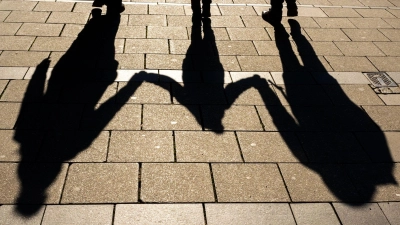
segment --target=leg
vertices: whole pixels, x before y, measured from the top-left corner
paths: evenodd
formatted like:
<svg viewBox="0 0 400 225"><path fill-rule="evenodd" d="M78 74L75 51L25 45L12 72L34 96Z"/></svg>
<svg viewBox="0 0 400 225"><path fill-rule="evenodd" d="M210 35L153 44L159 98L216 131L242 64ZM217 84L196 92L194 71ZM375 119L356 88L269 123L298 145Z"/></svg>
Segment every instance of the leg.
<svg viewBox="0 0 400 225"><path fill-rule="evenodd" d="M291 17L298 16L298 12L297 9L296 0L285 0L287 4L287 10L288 8L287 15L289 17Z"/></svg>
<svg viewBox="0 0 400 225"><path fill-rule="evenodd" d="M210 7L211 1L212 0L202 0L202 17L206 18L211 17Z"/></svg>
<svg viewBox="0 0 400 225"><path fill-rule="evenodd" d="M271 7L269 11L263 11L262 14L262 18L266 21L274 25L280 23L282 19L282 12L283 4L284 0L271 0Z"/></svg>

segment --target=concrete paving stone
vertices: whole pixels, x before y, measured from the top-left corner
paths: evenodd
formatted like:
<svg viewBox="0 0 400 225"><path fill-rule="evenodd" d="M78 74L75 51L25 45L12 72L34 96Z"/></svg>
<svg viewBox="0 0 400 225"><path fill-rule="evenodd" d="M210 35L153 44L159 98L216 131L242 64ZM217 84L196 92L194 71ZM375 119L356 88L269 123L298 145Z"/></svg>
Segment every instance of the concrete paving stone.
<svg viewBox="0 0 400 225"><path fill-rule="evenodd" d="M260 76L263 80L264 79L272 81L272 77L270 73L268 72L230 72L230 74L232 78L233 83L234 83L241 80L252 77L256 75ZM250 79L249 82L253 83Z"/></svg>
<svg viewBox="0 0 400 225"><path fill-rule="evenodd" d="M233 4L234 3L233 0L216 0L212 3L219 4Z"/></svg>
<svg viewBox="0 0 400 225"><path fill-rule="evenodd" d="M27 163L18 168L20 164L14 163L0 163L0 200L1 204L14 204L18 203L27 204L58 204L60 200L62 190L67 172L68 166L67 164L48 164L50 163L43 164ZM24 182L29 186L23 187L33 189L22 199L18 200L19 195L22 188L19 173L24 177ZM35 194L39 195L43 193L34 193L42 189L45 184L40 184L43 183L49 184L49 181L54 181L45 189L43 194L46 196L43 200L39 198L41 197L33 196ZM58 171L57 175L53 178L53 171Z"/></svg>
<svg viewBox="0 0 400 225"><path fill-rule="evenodd" d="M279 56L279 50L276 46L276 42L274 41L253 41L253 43L259 55L265 55L269 56L273 55L275 56ZM290 41L292 49L293 48L295 47L295 43L292 41Z"/></svg>
<svg viewBox="0 0 400 225"><path fill-rule="evenodd" d="M352 84L350 85L325 85L323 86L329 96L335 105L350 105L354 104L359 105L385 105L382 101L371 88L368 84ZM349 98L351 102L344 99Z"/></svg>
<svg viewBox="0 0 400 225"><path fill-rule="evenodd" d="M136 69L136 70L145 68L145 55L143 54L129 54L123 53L125 54L116 54L115 56L115 60L119 62L118 68L121 69ZM99 68L107 68L104 64L100 62L98 65Z"/></svg>
<svg viewBox="0 0 400 225"><path fill-rule="evenodd" d="M314 18L315 21L319 24L321 28L355 28L355 26L346 18Z"/></svg>
<svg viewBox="0 0 400 225"><path fill-rule="evenodd" d="M364 29L370 29L387 28L392 28L386 21L381 18L349 18L349 19L357 28Z"/></svg>
<svg viewBox="0 0 400 225"><path fill-rule="evenodd" d="M64 26L63 24L50 24L30 23L24 23L19 30L18 29L17 35L30 36L55 36L55 37L59 36Z"/></svg>
<svg viewBox="0 0 400 225"><path fill-rule="evenodd" d="M45 206L40 207L40 208L37 213L29 217L25 217L15 212L16 210L16 205L3 205L1 206L0 207L0 218L2 218L1 222L0 220L0 225L17 224L38 225L42 224L41 223L45 208Z"/></svg>
<svg viewBox="0 0 400 225"><path fill-rule="evenodd" d="M336 215L332 207L329 203L294 203L290 204L293 214L298 225L306 225L304 224L313 225L322 224L337 225L341 224Z"/></svg>
<svg viewBox="0 0 400 225"><path fill-rule="evenodd" d="M125 82L120 82L118 88L118 92L127 85L131 85L131 89L135 90L134 94L127 96L119 95L117 101L119 103L145 103L166 104L171 103L170 90L170 85L167 83L146 83L148 82L139 83L137 82L128 84ZM124 99L128 99L127 101Z"/></svg>
<svg viewBox="0 0 400 225"><path fill-rule="evenodd" d="M76 38L68 37L37 37L30 50L35 51L67 51L71 46L75 39Z"/></svg>
<svg viewBox="0 0 400 225"><path fill-rule="evenodd" d="M363 4L362 3L358 1L348 0L327 0L329 1L333 4L331 5L338 6L363 6Z"/></svg>
<svg viewBox="0 0 400 225"><path fill-rule="evenodd" d="M253 41L260 40L271 40L268 34L265 29L261 28L227 28L227 31L229 35L231 40L249 40Z"/></svg>
<svg viewBox="0 0 400 225"><path fill-rule="evenodd" d="M371 42L367 42L363 41L364 42L334 42L337 47L342 51L345 56L385 56L385 54Z"/></svg>
<svg viewBox="0 0 400 225"><path fill-rule="evenodd" d="M193 70L193 66L189 64L184 69L182 63L186 56L184 55L172 55L152 54L146 54L146 63L145 68L148 69L176 69ZM0 63L1 61L1 56L0 58Z"/></svg>
<svg viewBox="0 0 400 225"><path fill-rule="evenodd" d="M204 58L199 59L199 56L195 56L192 58L195 58L194 63L194 69L199 70L207 71L208 72L203 74L203 78L205 82L218 82L220 81L215 81L212 76L216 71L219 75L223 70L225 75L225 80L226 84L228 82L227 78L227 72L225 71L240 71L241 69L237 60L236 56L227 56L221 55L223 56L216 55L218 56L211 56ZM211 79L209 76L211 72Z"/></svg>
<svg viewBox="0 0 400 225"><path fill-rule="evenodd" d="M261 4L270 3L269 0L234 0L234 3L237 4Z"/></svg>
<svg viewBox="0 0 400 225"><path fill-rule="evenodd" d="M400 144L399 140L400 134L399 132L357 132L356 135L361 144L370 157L373 162L383 162L385 163L400 162Z"/></svg>
<svg viewBox="0 0 400 225"><path fill-rule="evenodd" d="M112 77L113 75L106 74L109 73L115 73L112 71L102 71L105 72L105 77L110 78L111 78L111 80L107 79L108 81L112 81L112 78L114 81L123 82L131 81L134 82L140 82L144 81L149 82L155 82L159 80L158 75L158 70L132 70L118 69L117 72L117 77L115 78ZM140 72L145 72L144 75L139 75Z"/></svg>
<svg viewBox="0 0 400 225"><path fill-rule="evenodd" d="M245 162L299 162L299 160L302 162L308 161L302 148L300 143L294 133L284 132L238 132L237 134L241 149Z"/></svg>
<svg viewBox="0 0 400 225"><path fill-rule="evenodd" d="M18 102L29 101L31 102L40 101L43 94L43 93L38 94L35 96L32 92L32 95L28 97L30 98L28 99L24 99L24 96L28 86L29 84L32 87L40 88L42 84L40 82L36 82L34 81L30 82L29 80L11 80L8 85L6 90L4 91L2 97L1 95L0 101L5 102Z"/></svg>
<svg viewBox="0 0 400 225"><path fill-rule="evenodd" d="M0 22L2 22L7 18L11 11L0 11Z"/></svg>
<svg viewBox="0 0 400 225"><path fill-rule="evenodd" d="M112 104L114 105L107 104L96 106L96 109L92 109L86 108L82 120L81 125L83 129L92 129L117 130L140 130L141 122L141 105L131 104L124 104L126 105L118 104ZM102 113L96 116L96 112ZM102 106L107 108L101 108Z"/></svg>
<svg viewBox="0 0 400 225"><path fill-rule="evenodd" d="M179 132L179 131L175 133L176 141L176 157L178 162L242 162L239 147L236 140L234 132L226 132L222 134L216 134L212 132L207 132L185 131Z"/></svg>
<svg viewBox="0 0 400 225"><path fill-rule="evenodd" d="M218 6L215 4L215 0L211 5L210 7L210 11L212 16L220 16L221 14L221 13ZM191 16L193 12L191 8L190 1L184 0L182 0L187 2L183 3L187 5L184 5L185 15L190 16ZM218 1L220 0L216 0ZM230 0L226 0L228 1ZM168 0L167 1L168 3Z"/></svg>
<svg viewBox="0 0 400 225"><path fill-rule="evenodd" d="M34 8L37 3L38 2L30 1L3 1L1 2L0 3L0 10L26 11L30 11Z"/></svg>
<svg viewBox="0 0 400 225"><path fill-rule="evenodd" d="M348 18L355 17L362 17L355 9L351 8L321 8L325 14L329 16L328 17ZM333 4L335 4L334 2Z"/></svg>
<svg viewBox="0 0 400 225"><path fill-rule="evenodd" d="M394 29L379 29L380 33L381 32L388 38L392 41L400 41L400 30Z"/></svg>
<svg viewBox="0 0 400 225"><path fill-rule="evenodd" d="M312 18L319 17L327 17L327 16L320 8L312 7L298 7L298 16L301 17L314 17ZM285 6L283 9L283 14L284 16L287 15L287 9Z"/></svg>
<svg viewBox="0 0 400 225"><path fill-rule="evenodd" d="M115 39L114 42L115 53L119 53L120 54L124 53L125 41L125 39Z"/></svg>
<svg viewBox="0 0 400 225"><path fill-rule="evenodd" d="M386 105L400 105L400 95L398 94L380 94L378 95Z"/></svg>
<svg viewBox="0 0 400 225"><path fill-rule="evenodd" d="M226 28L214 28L212 29L214 34L215 40L230 40L230 38L227 32Z"/></svg>
<svg viewBox="0 0 400 225"><path fill-rule="evenodd" d="M41 149L36 159L41 162L105 162L107 157L107 150L109 137L109 133L104 131L99 133L92 141L91 133L87 131L55 131L57 132L48 133L44 139L42 144ZM72 143L71 140L75 140Z"/></svg>
<svg viewBox="0 0 400 225"><path fill-rule="evenodd" d="M312 18L308 17L298 17L294 18L292 17L291 19L295 20L300 24L302 28L320 28L320 27L316 21ZM282 20L282 25L285 27L290 27L288 20L284 19L286 20Z"/></svg>
<svg viewBox="0 0 400 225"><path fill-rule="evenodd" d="M230 224L234 225L245 224L251 225L264 224L273 224L292 225L296 224L288 204L280 203L268 203L264 204L258 203L230 204L226 203L224 204L205 204L207 224L211 225L224 224Z"/></svg>
<svg viewBox="0 0 400 225"><path fill-rule="evenodd" d="M359 197L356 190L342 165L338 164L312 164L290 163L279 163L278 165L282 174L285 183L290 195L292 202L329 202L344 201L348 203L358 201Z"/></svg>
<svg viewBox="0 0 400 225"><path fill-rule="evenodd" d="M400 83L400 72L388 72L388 74L396 83Z"/></svg>
<svg viewBox="0 0 400 225"><path fill-rule="evenodd" d="M237 56L242 72L243 71L283 71L283 69L281 63L280 57L276 56Z"/></svg>
<svg viewBox="0 0 400 225"><path fill-rule="evenodd" d="M269 34L269 36L272 38L270 39L274 41L276 40L275 36L275 32L274 28L268 27L264 28L266 29ZM300 31L300 32L304 37L306 40L311 41L311 39L307 33L302 27ZM289 35L291 32L289 25L288 27L285 27L285 29L289 37L287 38L291 41L293 41L293 37Z"/></svg>
<svg viewBox="0 0 400 225"><path fill-rule="evenodd" d="M400 71L400 64L398 63L400 59L400 57L371 57L369 56L368 58L376 68L380 71ZM368 70L364 70L362 71L366 71Z"/></svg>
<svg viewBox="0 0 400 225"><path fill-rule="evenodd" d="M271 75L273 79L275 84L280 85L286 84L287 85L302 85L306 84L308 85L312 84L316 84L315 80L313 78L310 73L306 72L271 72Z"/></svg>
<svg viewBox="0 0 400 225"><path fill-rule="evenodd" d="M140 199L144 202L215 202L209 164L203 163L152 163L142 164L141 173L141 188Z"/></svg>
<svg viewBox="0 0 400 225"><path fill-rule="evenodd" d="M184 9L182 5L149 5L149 14L151 15L155 14L168 15L185 15Z"/></svg>
<svg viewBox="0 0 400 225"><path fill-rule="evenodd" d="M310 162L321 163L345 163L364 162L368 162L370 161L367 154L363 150L359 143L357 141L354 135L348 132L301 132L297 134Z"/></svg>
<svg viewBox="0 0 400 225"><path fill-rule="evenodd" d="M251 6L242 6L244 5L236 6L228 6L220 5L219 8L221 10L221 14L224 16L233 16L252 15L257 15L253 7Z"/></svg>
<svg viewBox="0 0 400 225"><path fill-rule="evenodd" d="M396 131L400 129L400 118L399 120L400 112L400 107L398 106L363 106L363 107L367 113L372 119L383 131Z"/></svg>
<svg viewBox="0 0 400 225"><path fill-rule="evenodd" d="M17 103L0 103L0 128L3 129L13 129L14 126L18 117L18 116L20 109L21 104Z"/></svg>
<svg viewBox="0 0 400 225"><path fill-rule="evenodd" d="M206 106L201 106L202 114L203 118L204 126L206 130L213 130L217 132L224 130L226 131L231 130L254 131L262 131L263 129L254 106L232 106L228 109L226 109L226 106L215 106L210 105ZM219 115L223 113L223 115Z"/></svg>
<svg viewBox="0 0 400 225"><path fill-rule="evenodd" d="M228 15L224 16L215 16L212 18L212 22L211 25L213 28L220 27L244 27L243 21L242 21L240 16Z"/></svg>
<svg viewBox="0 0 400 225"><path fill-rule="evenodd" d="M336 42L343 41L350 41L350 39L345 35L341 29L319 29L305 28L305 30L307 34L312 40L313 41L338 41Z"/></svg>
<svg viewBox="0 0 400 225"><path fill-rule="evenodd" d="M343 224L352 224L356 225L361 224L365 225L374 224L389 224L389 223L385 216L379 207L377 203L369 203L362 206L357 207L348 205L344 203L333 203L334 208L339 218Z"/></svg>
<svg viewBox="0 0 400 225"><path fill-rule="evenodd" d="M0 130L0 136L3 141L0 147L0 160L4 162L16 162L21 161L22 157L21 156L21 151L26 151L27 154L24 155L24 161L34 161L38 150L40 147L43 137L43 133L36 131L25 131L21 130L17 131L11 130ZM23 144L29 145L29 149L20 149L20 144L18 140L24 140Z"/></svg>
<svg viewBox="0 0 400 225"><path fill-rule="evenodd" d="M387 7L394 6L390 1L386 0L377 1L371 0L359 0L363 5L371 7Z"/></svg>
<svg viewBox="0 0 400 225"><path fill-rule="evenodd" d="M328 42L311 41L313 42L309 42L314 52L308 52L304 47L300 46L298 46L298 49L296 53L295 51L295 54L299 54L298 52L301 52L302 55L315 55L320 56L335 55L339 56L338 55L342 56L343 54L337 47L333 42L327 41ZM303 47L304 49L304 50L302 49Z"/></svg>
<svg viewBox="0 0 400 225"><path fill-rule="evenodd" d="M144 105L143 112L143 130L201 130L201 126L196 120L200 121L200 112L198 106L194 105L185 105L187 106L179 105Z"/></svg>
<svg viewBox="0 0 400 225"><path fill-rule="evenodd" d="M364 18L394 18L396 17L385 9L354 9Z"/></svg>
<svg viewBox="0 0 400 225"><path fill-rule="evenodd" d="M367 57L355 56L325 56L324 58L326 59L335 72L350 72L369 71L373 72L377 71L376 66L375 68L375 63L368 60L371 57L365 58ZM378 58L384 58L382 57L375 57ZM387 58L386 56L385 59Z"/></svg>
<svg viewBox="0 0 400 225"><path fill-rule="evenodd" d="M258 55L256 50L254 47L253 43L250 41L216 41L216 46L218 50L219 55Z"/></svg>
<svg viewBox="0 0 400 225"><path fill-rule="evenodd" d="M207 83L186 83L183 85L177 83L173 83L172 86L172 92L171 92L173 99L174 104L181 104L185 105L198 104L202 105L205 104L228 104L225 97L223 84Z"/></svg>
<svg viewBox="0 0 400 225"><path fill-rule="evenodd" d="M275 92L276 92L281 104L283 105L300 106L323 106L332 105L332 101L321 86L317 85L296 85L288 84L284 86L279 85L279 91L277 87L274 87ZM292 95L288 97L290 98L290 103L287 98L287 94Z"/></svg>
<svg viewBox="0 0 400 225"><path fill-rule="evenodd" d="M27 72L28 68L29 67L0 67L0 79L22 79Z"/></svg>
<svg viewBox="0 0 400 225"><path fill-rule="evenodd" d="M352 43L358 41L376 41L385 42L390 40L387 38L380 32L376 29L343 29L343 31L352 41Z"/></svg>
<svg viewBox="0 0 400 225"><path fill-rule="evenodd" d="M79 33L83 30L84 26L85 25L77 24L65 24L64 29L63 28L61 36L72 37L77 37Z"/></svg>
<svg viewBox="0 0 400 225"><path fill-rule="evenodd" d="M144 26L119 26L118 31L116 35L116 38L146 38L146 27Z"/></svg>
<svg viewBox="0 0 400 225"><path fill-rule="evenodd" d="M9 81L10 80L0 80L0 93L4 93L3 92Z"/></svg>
<svg viewBox="0 0 400 225"><path fill-rule="evenodd" d="M400 203L398 202L381 202L383 203L378 203L379 206L385 215L386 219L388 220L390 224L398 224L398 221L400 221L400 215L397 213L400 209Z"/></svg>
<svg viewBox="0 0 400 225"><path fill-rule="evenodd" d="M176 27L188 27L192 26L191 16L171 15L167 15L167 22L169 26Z"/></svg>
<svg viewBox="0 0 400 225"><path fill-rule="evenodd" d="M67 12L52 12L49 18L46 22L46 23L50 23L75 24L86 24L88 20L89 14L89 13L68 12Z"/></svg>
<svg viewBox="0 0 400 225"><path fill-rule="evenodd" d="M397 9L385 9L396 17L399 18L400 18L400 11L397 7ZM400 6L400 5L396 5L399 6Z"/></svg>
<svg viewBox="0 0 400 225"><path fill-rule="evenodd" d="M378 48L382 50L386 55L391 56L400 56L400 42L374 42L375 45L379 47Z"/></svg>
<svg viewBox="0 0 400 225"><path fill-rule="evenodd" d="M333 4L327 0L301 0L298 2L302 5L314 5L329 6Z"/></svg>
<svg viewBox="0 0 400 225"><path fill-rule="evenodd" d="M253 27L255 28L268 27L272 27L272 25L266 22L258 15L244 15L240 17L242 18L244 25L245 23L245 27L249 28Z"/></svg>
<svg viewBox="0 0 400 225"><path fill-rule="evenodd" d="M14 51L23 50L28 50L31 46L32 44L35 39L35 37L21 36L0 36L0 49L3 50L16 50Z"/></svg>
<svg viewBox="0 0 400 225"><path fill-rule="evenodd" d="M399 29L400 27L400 19L398 18L385 18L384 21L389 24L394 28Z"/></svg>
<svg viewBox="0 0 400 225"><path fill-rule="evenodd" d="M38 3L33 10L34 11L51 11L49 12L56 11L62 11L71 12L74 6L74 2L38 2Z"/></svg>
<svg viewBox="0 0 400 225"><path fill-rule="evenodd" d="M168 49L168 40L164 39L127 39L126 41L125 48L125 52L128 53L163 53L167 54L169 50Z"/></svg>
<svg viewBox="0 0 400 225"><path fill-rule="evenodd" d="M107 161L112 162L173 162L174 158L173 135L171 131L112 131L111 138Z"/></svg>
<svg viewBox="0 0 400 225"><path fill-rule="evenodd" d="M138 202L138 176L139 166L135 163L97 163L93 164L83 163L75 163L70 166L62 198L61 203L119 203Z"/></svg>
<svg viewBox="0 0 400 225"><path fill-rule="evenodd" d="M74 7L73 8L73 12L90 12L92 9L93 8L91 3L89 2L76 2ZM103 9L105 9L104 7Z"/></svg>
<svg viewBox="0 0 400 225"><path fill-rule="evenodd" d="M188 39L188 36L186 27L171 27L173 26L164 27L148 26L147 29L147 38L154 38L173 39Z"/></svg>
<svg viewBox="0 0 400 225"><path fill-rule="evenodd" d="M169 40L169 46L170 54L189 54L192 52L188 51L191 44L191 40ZM194 53L196 53L195 51Z"/></svg>
<svg viewBox="0 0 400 225"><path fill-rule="evenodd" d="M35 22L39 23L43 23L46 21L50 14L49 12L35 12L17 11L12 11L5 21L6 22L26 22L35 23Z"/></svg>
<svg viewBox="0 0 400 225"><path fill-rule="evenodd" d="M227 69L224 71L203 71L202 74L202 78L203 82L208 83L218 83L216 84L225 83L232 83L232 80L228 71L226 71ZM232 64L235 62L234 57L231 58ZM226 58L228 58L229 56ZM229 68L229 65L228 66Z"/></svg>
<svg viewBox="0 0 400 225"><path fill-rule="evenodd" d="M234 84L226 87L225 91L228 99L229 104L238 105L275 105L280 104L276 96L271 87L266 84L258 84L254 82L252 83L248 82L251 86L240 84L238 85ZM268 100L268 102L264 102Z"/></svg>
<svg viewBox="0 0 400 225"><path fill-rule="evenodd" d="M0 35L15 35L15 34L21 26L22 23L0 23Z"/></svg>
<svg viewBox="0 0 400 225"><path fill-rule="evenodd" d="M50 224L62 224L68 221L68 223L75 224L112 224L114 205L48 205L44 214L42 223L43 225Z"/></svg>
<svg viewBox="0 0 400 225"><path fill-rule="evenodd" d="M186 224L201 225L205 224L204 220L203 209L201 204L116 204L114 223L117 225L134 223L139 224L153 224L160 223L168 225L182 225Z"/></svg>
<svg viewBox="0 0 400 225"><path fill-rule="evenodd" d="M166 15L129 15L129 19L128 24L130 26L167 26L167 22Z"/></svg>
<svg viewBox="0 0 400 225"><path fill-rule="evenodd" d="M216 164L212 164L212 169L218 202L286 202L290 200L278 168L275 164L251 164L247 163L235 164L226 164L218 163Z"/></svg>
<svg viewBox="0 0 400 225"><path fill-rule="evenodd" d="M149 5L145 4L125 4L125 11L120 14L130 14L128 15L135 14L148 14L148 11Z"/></svg>
<svg viewBox="0 0 400 225"><path fill-rule="evenodd" d="M183 77L185 77L185 83L197 82L201 82L202 78L201 77L200 71L193 71L173 70L159 70L160 76L160 81L163 82L169 82L172 80L171 79L178 83L182 83L184 82Z"/></svg>

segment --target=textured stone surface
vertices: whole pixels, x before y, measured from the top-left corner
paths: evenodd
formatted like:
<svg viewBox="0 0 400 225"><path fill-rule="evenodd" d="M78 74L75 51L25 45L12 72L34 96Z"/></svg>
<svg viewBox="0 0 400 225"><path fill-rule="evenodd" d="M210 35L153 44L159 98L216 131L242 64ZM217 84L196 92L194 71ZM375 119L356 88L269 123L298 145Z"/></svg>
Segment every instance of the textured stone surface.
<svg viewBox="0 0 400 225"><path fill-rule="evenodd" d="M0 79L22 79L26 73L28 69L28 67L0 67Z"/></svg>
<svg viewBox="0 0 400 225"><path fill-rule="evenodd" d="M136 224L152 224L161 223L167 225L187 225L185 224L201 225L205 223L204 221L203 208L201 204L120 204L116 205L115 214L114 224L118 225L135 223Z"/></svg>
<svg viewBox="0 0 400 225"><path fill-rule="evenodd" d="M135 202L138 200L138 164L130 163L108 163L86 164L77 163L71 165L69 171L64 190L61 202L64 203L112 203Z"/></svg>
<svg viewBox="0 0 400 225"><path fill-rule="evenodd" d="M45 206L40 207L40 208L36 214L30 217L25 217L21 216L17 211L16 213L16 206L14 205L4 205L0 206L0 219L1 217L0 225L17 224L22 224L37 225L41 224L42 219L45 208Z"/></svg>
<svg viewBox="0 0 400 225"><path fill-rule="evenodd" d="M323 86L329 96L332 100L335 105L353 104L360 105L382 105L384 104L379 98L373 90L372 90L370 86L365 84L366 85L339 85L341 86L333 85L329 85ZM347 101L344 101L346 97L350 99L351 102Z"/></svg>
<svg viewBox="0 0 400 225"><path fill-rule="evenodd" d="M0 36L0 49L3 50L28 50L32 44L34 40L34 37L14 36Z"/></svg>
<svg viewBox="0 0 400 225"><path fill-rule="evenodd" d="M87 21L89 16L89 13L85 13L65 12L52 12L46 23L63 23L82 24L86 24Z"/></svg>
<svg viewBox="0 0 400 225"><path fill-rule="evenodd" d="M145 202L211 202L215 201L214 196L209 165L197 163L189 164L180 163L168 164L155 163L153 164L143 164L141 172L141 194L140 199Z"/></svg>
<svg viewBox="0 0 400 225"><path fill-rule="evenodd" d="M5 129L13 129L14 126L18 116L21 104L15 103L0 103L0 128Z"/></svg>
<svg viewBox="0 0 400 225"><path fill-rule="evenodd" d="M108 161L111 162L170 162L174 161L173 137L172 132L168 131L113 131L111 137L108 155Z"/></svg>
<svg viewBox="0 0 400 225"><path fill-rule="evenodd" d="M210 132L180 132L175 132L176 140L176 156L178 162L242 162L240 155L240 151L238 146L236 142L234 133L230 132L226 132L222 134L217 134Z"/></svg>
<svg viewBox="0 0 400 225"><path fill-rule="evenodd" d="M354 207L347 205L343 203L333 203L334 208L343 224L356 224L354 225L361 224L389 224L383 213L379 207L378 204L374 203L367 204L361 207Z"/></svg>
<svg viewBox="0 0 400 225"><path fill-rule="evenodd" d="M46 207L46 211L43 218L42 225L50 224L62 224L66 222L73 224L108 224L112 224L113 217L113 213L114 205L50 205Z"/></svg>
<svg viewBox="0 0 400 225"><path fill-rule="evenodd" d="M12 130L0 130L0 138L2 139L2 143L0 146L0 160L7 162L17 162L21 160L21 152L20 143L15 139L16 131ZM43 132L33 131L21 131L21 130L17 132L19 140L24 140L21 144L27 144L30 150L28 154L24 155L24 160L29 161L34 161L42 140L43 136Z"/></svg>
<svg viewBox="0 0 400 225"><path fill-rule="evenodd" d="M0 23L0 35L14 35L18 30L21 27L22 23ZM1 17L0 19L1 22ZM1 16L1 12L0 15Z"/></svg>
<svg viewBox="0 0 400 225"><path fill-rule="evenodd" d="M49 12L38 12L16 11L12 11L5 21L8 22L18 22L43 23L46 21L50 14Z"/></svg>
<svg viewBox="0 0 400 225"><path fill-rule="evenodd" d="M291 212L289 205L280 203L273 204L205 204L205 208L207 217L207 224L211 225L222 224L230 224L234 225L245 224L253 225L264 224L279 224L292 225L296 224Z"/></svg>
<svg viewBox="0 0 400 225"><path fill-rule="evenodd" d="M390 224L396 224L399 220L400 222L400 216L398 213L398 212L400 209L400 203L398 202L388 202L384 203L378 203L379 206L385 215Z"/></svg>
<svg viewBox="0 0 400 225"><path fill-rule="evenodd" d="M163 39L127 39L126 41L125 52L128 53L168 53L168 49L167 40Z"/></svg>
<svg viewBox="0 0 400 225"><path fill-rule="evenodd" d="M392 131L399 130L400 128L400 118L399 120L400 112L400 107L398 106L364 106L363 108L365 109L367 113L377 124L383 131Z"/></svg>
<svg viewBox="0 0 400 225"><path fill-rule="evenodd" d="M49 52L35 52L15 51L4 51L0 56L0 66L10 67L13 66L23 67L34 66L36 67L41 61L49 56Z"/></svg>
<svg viewBox="0 0 400 225"><path fill-rule="evenodd" d="M308 204L304 203L298 204L300 203L290 205L297 223L299 225L306 225L304 224L315 225L320 224L339 225L340 223L333 209L330 204L326 203L314 203Z"/></svg>
<svg viewBox="0 0 400 225"><path fill-rule="evenodd" d="M169 91L170 87L169 83L150 83L146 82L140 83L138 82L129 84L125 82L120 82L118 88L119 91L127 85L130 85L132 89L136 89L135 90L134 94L130 95L128 101L124 102L127 96L119 95L117 101L121 103L157 103L162 104L171 103L171 99Z"/></svg>

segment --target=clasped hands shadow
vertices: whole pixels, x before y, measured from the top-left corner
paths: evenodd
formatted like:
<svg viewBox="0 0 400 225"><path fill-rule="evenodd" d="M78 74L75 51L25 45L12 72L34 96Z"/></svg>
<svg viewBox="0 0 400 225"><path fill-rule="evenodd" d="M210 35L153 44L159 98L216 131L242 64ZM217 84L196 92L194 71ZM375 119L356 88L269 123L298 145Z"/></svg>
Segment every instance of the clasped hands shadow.
<svg viewBox="0 0 400 225"><path fill-rule="evenodd" d="M301 85L289 85L299 80L301 75L289 72L320 71L322 76L334 80L326 71L307 40L301 33L300 25L294 20L290 20L291 34L297 46L304 65L301 65L291 46L288 34L282 24L275 25L275 38L284 70L283 77L285 86L281 87L256 75L224 86L224 68L220 62L210 18L203 19L203 37L200 26L194 25L191 32L191 42L182 65L183 73L183 85L167 76L142 72L135 74L130 81L113 96L101 104L97 104L108 86L112 84L117 75L118 63L115 59L114 42L120 20L120 16L102 16L98 15L89 21L71 46L54 67L47 85L46 78L50 62L48 58L38 65L25 94L16 126L14 139L20 143L21 161L18 168L21 189L17 201L17 212L25 216L31 216L37 212L42 204L48 202L46 193L62 169L62 162L68 161L91 145L114 116L135 92L142 82L149 82L169 90L165 85L146 79L157 75L162 81L171 83L172 93L176 100L189 110L203 128L221 134L224 130L222 122L225 112L243 92L250 88L254 88L258 90L272 119L274 124L294 156L305 166L319 174L332 193L340 200L352 205L361 205L371 200L377 185L386 184L397 184L392 174L393 162L383 133L367 114L351 101L336 83L343 107L328 106L316 107L302 104L309 97ZM352 141L356 131L368 131L380 147L377 151L366 154L364 150L357 148ZM209 84L213 90L212 94L204 92L199 83L191 83L193 76L192 70L203 71L211 70L214 82ZM296 133L305 148L301 150L286 133ZM213 93L225 93L231 97L229 101L217 98ZM284 97L289 105L283 106L277 96L276 91ZM45 137L50 143L35 144L39 139L31 137ZM322 149L323 143L337 146L332 150ZM368 163L377 160L381 163L376 166ZM311 126L316 120L319 124L319 128ZM357 184L351 183L355 179L361 180ZM89 126L80 126L89 120ZM90 84L94 81L98 81L95 86Z"/></svg>

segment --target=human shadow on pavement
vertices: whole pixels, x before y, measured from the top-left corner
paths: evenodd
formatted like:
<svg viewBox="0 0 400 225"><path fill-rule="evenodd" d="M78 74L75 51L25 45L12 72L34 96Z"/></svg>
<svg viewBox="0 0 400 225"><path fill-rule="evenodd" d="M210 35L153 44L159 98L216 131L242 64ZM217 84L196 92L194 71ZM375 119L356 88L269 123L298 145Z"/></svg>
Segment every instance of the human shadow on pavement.
<svg viewBox="0 0 400 225"><path fill-rule="evenodd" d="M118 63L115 59L115 50L114 43L120 20L120 15L101 15L101 11L95 8L92 12L93 17L84 27L65 54L57 62L52 71L49 70L50 59L44 59L37 67L30 81L26 90L16 125L14 139L20 143L20 149L21 161L18 167L18 176L21 184L16 210L20 214L26 216L32 216L40 209L40 204L51 203L58 203L62 188L58 185L57 189L49 189L50 185L57 182L58 176L65 176L67 165L62 163L70 161L80 153L89 147L128 99L135 91L135 86L129 85L121 89L113 96L105 100L101 99L107 90L116 88L112 86L117 74ZM43 140L39 146L33 144L32 136L42 137ZM47 72L52 72L48 82L45 81ZM136 79L143 74L135 74ZM96 69L101 67L101 71Z"/></svg>
<svg viewBox="0 0 400 225"><path fill-rule="evenodd" d="M310 43L302 33L300 25L296 20L290 19L289 23L292 36L303 64L302 66L293 49L290 42L289 35L282 24L274 25L275 42L279 52L283 70L282 78L284 82L283 86L275 85L274 89L281 98L282 105L272 106L266 104L266 108L272 119L274 124L293 153L301 163L317 173L337 199L351 205L361 205L371 201L376 193L377 185L397 184L393 174L393 161L383 132L361 107L352 102L335 79L329 74L317 56ZM295 132L305 152L298 151L298 144L285 135L285 131ZM303 189L316 199L311 186L295 187ZM328 85L316 85L314 78L323 82ZM263 96L265 103L272 99ZM376 147L367 146L368 141ZM310 75L310 71L315 73L314 77ZM293 191L289 186L289 192ZM334 100L330 99L334 95Z"/></svg>

